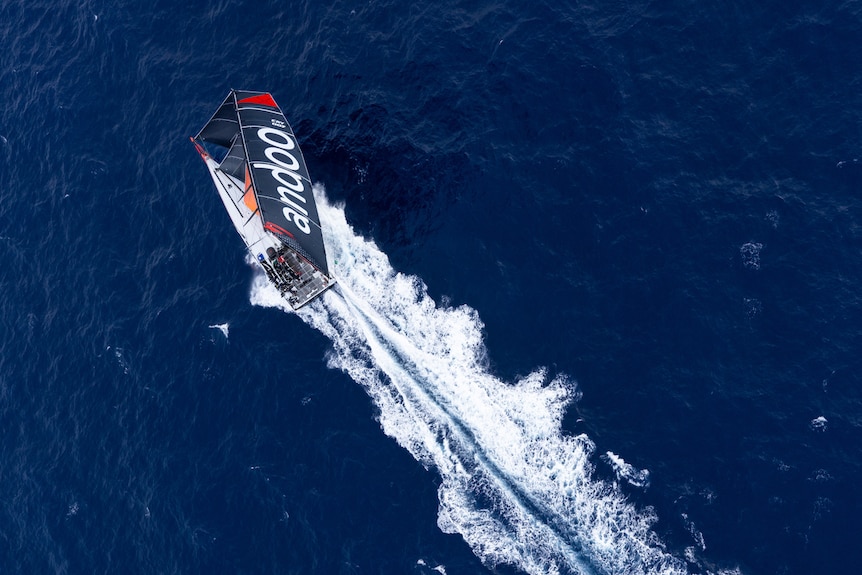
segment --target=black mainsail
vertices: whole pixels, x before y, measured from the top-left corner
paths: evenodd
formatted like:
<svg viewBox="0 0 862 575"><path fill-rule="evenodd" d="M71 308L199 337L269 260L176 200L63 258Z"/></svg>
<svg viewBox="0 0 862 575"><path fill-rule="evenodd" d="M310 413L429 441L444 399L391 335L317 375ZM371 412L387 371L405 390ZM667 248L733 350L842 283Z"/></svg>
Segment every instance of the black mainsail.
<svg viewBox="0 0 862 575"><path fill-rule="evenodd" d="M209 121L192 140L209 168L214 182L237 229L270 278L296 309L309 301L334 283L329 274L322 232L307 167L289 123L269 93L232 90ZM316 285L309 285L309 277L303 270L302 265L310 265L320 278Z"/></svg>

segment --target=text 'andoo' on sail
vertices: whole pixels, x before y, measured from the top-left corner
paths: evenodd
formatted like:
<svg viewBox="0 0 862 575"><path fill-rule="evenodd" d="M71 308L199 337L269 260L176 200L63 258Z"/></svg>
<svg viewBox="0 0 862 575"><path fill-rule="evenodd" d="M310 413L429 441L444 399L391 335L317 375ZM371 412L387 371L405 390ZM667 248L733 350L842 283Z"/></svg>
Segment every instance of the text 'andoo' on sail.
<svg viewBox="0 0 862 575"><path fill-rule="evenodd" d="M323 237L308 170L292 129L270 93L232 90L210 120L192 140L208 168L214 184L236 229L269 278L294 309L298 309L336 283L328 269Z"/></svg>

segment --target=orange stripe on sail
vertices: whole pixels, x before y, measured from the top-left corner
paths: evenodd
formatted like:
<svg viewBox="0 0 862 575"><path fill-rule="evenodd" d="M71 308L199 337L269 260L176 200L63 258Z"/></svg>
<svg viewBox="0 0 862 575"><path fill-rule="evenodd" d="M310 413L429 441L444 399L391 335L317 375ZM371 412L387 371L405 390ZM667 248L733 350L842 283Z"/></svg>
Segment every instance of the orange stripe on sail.
<svg viewBox="0 0 862 575"><path fill-rule="evenodd" d="M248 208L253 212L257 211L258 208L254 191L248 167L246 165L245 176L245 192L243 197L243 201Z"/></svg>

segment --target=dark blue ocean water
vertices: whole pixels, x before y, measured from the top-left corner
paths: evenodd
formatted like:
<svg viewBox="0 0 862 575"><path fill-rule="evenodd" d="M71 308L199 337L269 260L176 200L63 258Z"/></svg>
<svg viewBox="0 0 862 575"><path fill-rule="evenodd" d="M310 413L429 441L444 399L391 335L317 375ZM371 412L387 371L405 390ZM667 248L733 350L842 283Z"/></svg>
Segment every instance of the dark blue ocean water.
<svg viewBox="0 0 862 575"><path fill-rule="evenodd" d="M659 573L766 574L854 573L860 563L862 444L862 309L858 292L862 273L862 1L705 4L693 1L576 3L538 2L56 2L8 0L0 5L0 453L0 573ZM285 312L260 282L189 140L232 88L271 91L294 127L317 186L339 288L299 314Z"/></svg>

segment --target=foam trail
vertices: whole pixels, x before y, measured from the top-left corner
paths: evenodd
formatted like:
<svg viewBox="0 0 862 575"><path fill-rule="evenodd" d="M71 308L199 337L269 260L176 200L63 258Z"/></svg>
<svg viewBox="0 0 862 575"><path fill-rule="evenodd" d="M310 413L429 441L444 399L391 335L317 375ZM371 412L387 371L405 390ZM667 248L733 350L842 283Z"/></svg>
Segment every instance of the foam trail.
<svg viewBox="0 0 862 575"><path fill-rule="evenodd" d="M685 562L666 552L652 529L655 517L651 509L636 509L613 483L595 479L591 459L595 446L586 435L570 436L561 432L561 421L568 405L577 395L576 385L563 375L549 381L543 368L510 385L489 374L479 316L470 307L442 308L434 304L420 279L395 272L375 244L356 235L347 223L342 208L328 204L320 188L315 188L331 266L340 284L298 312L299 317L333 341L327 364L344 371L365 389L380 410L380 427L424 465L440 475L438 525L444 532L459 533L486 565L511 564L528 573L627 574L687 574ZM292 311L260 275L252 288L252 303Z"/></svg>

